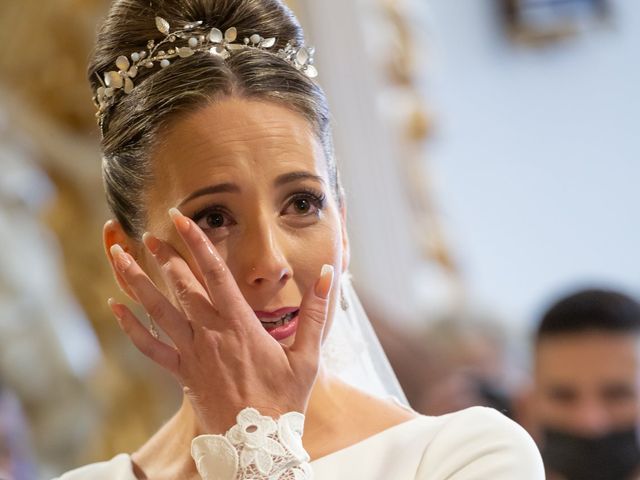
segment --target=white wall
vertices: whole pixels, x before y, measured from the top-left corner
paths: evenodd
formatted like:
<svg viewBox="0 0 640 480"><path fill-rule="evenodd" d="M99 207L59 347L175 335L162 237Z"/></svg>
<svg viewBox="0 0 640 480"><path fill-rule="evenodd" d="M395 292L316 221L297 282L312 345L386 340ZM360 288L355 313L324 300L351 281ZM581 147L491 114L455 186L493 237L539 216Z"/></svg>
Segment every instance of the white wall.
<svg viewBox="0 0 640 480"><path fill-rule="evenodd" d="M315 61L320 73L319 80L327 95L331 109L336 153L347 197L350 241L351 245L351 270L356 288L377 306L394 315L394 320L408 323L416 320L419 304L415 294L415 279L419 258L417 243L413 241L408 226L411 220L402 175L402 167L395 161L397 149L376 101L381 88L381 72L376 71L373 60L367 54L366 18L377 0L304 0L299 3L301 20L304 26L308 42L316 47Z"/></svg>
<svg viewBox="0 0 640 480"><path fill-rule="evenodd" d="M476 299L515 320L531 320L550 296L564 289L590 282L609 282L640 294L640 2L621 0L614 2L614 28L590 32L550 49L515 48L503 37L493 2L473 0L430 0L432 36L430 73L424 89L436 113L438 136L428 149L427 158L438 177L438 191L441 210L446 214L445 223L461 260L468 283Z"/></svg>

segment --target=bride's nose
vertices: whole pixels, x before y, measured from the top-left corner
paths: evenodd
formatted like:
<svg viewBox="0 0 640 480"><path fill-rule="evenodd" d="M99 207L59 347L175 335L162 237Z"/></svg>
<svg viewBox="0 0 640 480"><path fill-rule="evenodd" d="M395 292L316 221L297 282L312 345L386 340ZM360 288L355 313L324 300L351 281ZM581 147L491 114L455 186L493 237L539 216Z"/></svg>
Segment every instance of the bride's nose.
<svg viewBox="0 0 640 480"><path fill-rule="evenodd" d="M243 268L246 283L252 286L271 283L284 283L292 277L293 273L287 258L285 248L285 241L274 225L270 225L268 221L258 221L246 233L246 237L240 255L245 257Z"/></svg>

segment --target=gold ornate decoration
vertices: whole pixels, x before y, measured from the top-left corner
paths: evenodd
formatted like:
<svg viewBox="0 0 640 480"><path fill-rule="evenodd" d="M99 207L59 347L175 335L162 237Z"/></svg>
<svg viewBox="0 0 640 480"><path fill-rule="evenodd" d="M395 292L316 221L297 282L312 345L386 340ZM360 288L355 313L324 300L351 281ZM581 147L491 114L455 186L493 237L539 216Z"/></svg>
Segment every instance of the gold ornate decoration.
<svg viewBox="0 0 640 480"><path fill-rule="evenodd" d="M431 188L428 182L430 176L424 166L424 143L431 135L433 127L424 99L417 86L417 41L412 37L410 25L400 0L380 0L385 17L393 29L393 37L396 41L391 54L387 58L387 76L391 85L400 91L406 100L405 104L410 105L402 125L404 143L403 147L407 153L404 164L409 197L413 208L416 236L419 240L424 257L430 261L434 261L455 277L458 277L458 270L446 240L436 208Z"/></svg>

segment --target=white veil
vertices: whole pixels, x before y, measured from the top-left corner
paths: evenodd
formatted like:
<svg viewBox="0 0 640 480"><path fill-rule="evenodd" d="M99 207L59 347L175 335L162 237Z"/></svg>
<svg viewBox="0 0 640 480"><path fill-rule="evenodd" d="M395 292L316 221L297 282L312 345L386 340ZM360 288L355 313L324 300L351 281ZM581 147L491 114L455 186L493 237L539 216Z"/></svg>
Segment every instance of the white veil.
<svg viewBox="0 0 640 480"><path fill-rule="evenodd" d="M330 372L349 384L372 395L383 398L393 397L403 405L408 406L408 402L375 333L354 289L349 272L344 272L341 277L340 287L345 309L340 305L336 306L333 323L322 348L322 356L324 364Z"/></svg>

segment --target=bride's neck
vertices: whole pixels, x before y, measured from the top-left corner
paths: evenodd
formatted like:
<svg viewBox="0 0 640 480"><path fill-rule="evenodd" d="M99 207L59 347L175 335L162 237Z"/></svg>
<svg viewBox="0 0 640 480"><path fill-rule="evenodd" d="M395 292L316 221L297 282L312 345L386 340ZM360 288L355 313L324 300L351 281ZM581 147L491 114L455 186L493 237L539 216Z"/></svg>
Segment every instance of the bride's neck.
<svg viewBox="0 0 640 480"><path fill-rule="evenodd" d="M319 373L311 393L310 398L305 416L305 436L308 438L324 434L335 430L336 425L340 425L341 418L348 414L349 407L345 392L349 387L332 375L321 365Z"/></svg>
<svg viewBox="0 0 640 480"><path fill-rule="evenodd" d="M176 414L155 433L141 448L132 455L135 476L141 480L151 479L198 478L196 468L190 454L191 440L200 433L196 422L195 415L187 398L183 397L182 404Z"/></svg>

